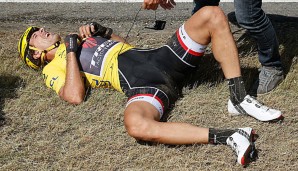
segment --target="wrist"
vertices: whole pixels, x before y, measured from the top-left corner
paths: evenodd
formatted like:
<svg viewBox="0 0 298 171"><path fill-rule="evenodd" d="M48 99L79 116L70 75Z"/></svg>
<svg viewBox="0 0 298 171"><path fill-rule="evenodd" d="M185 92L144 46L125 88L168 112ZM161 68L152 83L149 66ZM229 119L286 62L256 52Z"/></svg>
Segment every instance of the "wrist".
<svg viewBox="0 0 298 171"><path fill-rule="evenodd" d="M72 51L68 52L67 53L67 57L72 57L76 55L76 52Z"/></svg>
<svg viewBox="0 0 298 171"><path fill-rule="evenodd" d="M71 35L67 35L65 39L66 52L67 54L73 52L77 52L78 48L78 35L74 34L69 34Z"/></svg>
<svg viewBox="0 0 298 171"><path fill-rule="evenodd" d="M107 28L105 33L103 37L103 38L110 39L112 35L113 31L113 29L109 28Z"/></svg>

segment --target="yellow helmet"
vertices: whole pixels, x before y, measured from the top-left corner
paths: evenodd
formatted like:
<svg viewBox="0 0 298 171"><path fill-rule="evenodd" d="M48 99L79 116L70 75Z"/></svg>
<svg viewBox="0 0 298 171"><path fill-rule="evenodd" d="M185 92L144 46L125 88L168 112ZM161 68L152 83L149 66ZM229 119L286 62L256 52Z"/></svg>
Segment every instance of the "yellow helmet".
<svg viewBox="0 0 298 171"><path fill-rule="evenodd" d="M20 58L24 61L26 65L27 65L31 68L38 70L42 64L41 59L34 59L31 53L30 54L30 49L32 48L29 44L29 43L31 36L34 32L39 30L39 28L37 27L30 27L26 29L26 30L21 37L18 43L18 50Z"/></svg>

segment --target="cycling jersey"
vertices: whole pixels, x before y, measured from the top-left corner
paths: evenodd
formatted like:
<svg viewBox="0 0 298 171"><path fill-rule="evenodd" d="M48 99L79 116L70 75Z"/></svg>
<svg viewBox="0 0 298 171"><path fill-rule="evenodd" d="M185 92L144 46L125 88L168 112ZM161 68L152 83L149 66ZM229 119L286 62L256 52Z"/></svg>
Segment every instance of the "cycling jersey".
<svg viewBox="0 0 298 171"><path fill-rule="evenodd" d="M119 91L122 91L119 80L118 71L118 63L117 59L118 55L132 48L130 45L117 42L99 37L91 37L82 42L78 50L77 55L78 62L82 78L83 78L86 87L90 86L93 88L105 87L106 88L113 88ZM43 72L43 77L45 82L47 86L53 89L58 94L61 87L64 85L66 76L66 48L64 44L61 44L58 48L54 59L44 67Z"/></svg>
<svg viewBox="0 0 298 171"><path fill-rule="evenodd" d="M177 99L181 90L181 84L193 70L197 66L198 62L205 51L206 45L201 45L193 41L188 35L182 25L171 38L166 45L156 49L138 49L126 44L121 43L99 37L92 37L83 42L78 51L77 56L81 74L84 79L86 86L90 86L94 88L103 87L111 87L121 92L124 92L128 98L127 106L136 101L145 101L153 105L159 112L161 118L165 111L171 108ZM66 55L65 44L59 45L59 47L53 60L47 65L43 69L44 78L47 86L59 93L60 88L64 85L66 73Z"/></svg>

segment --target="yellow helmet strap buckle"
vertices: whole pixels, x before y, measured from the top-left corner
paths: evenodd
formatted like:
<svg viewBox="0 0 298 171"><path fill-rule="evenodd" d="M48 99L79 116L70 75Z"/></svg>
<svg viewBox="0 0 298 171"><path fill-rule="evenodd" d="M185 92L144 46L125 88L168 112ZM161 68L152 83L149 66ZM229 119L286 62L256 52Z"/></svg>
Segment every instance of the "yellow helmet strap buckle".
<svg viewBox="0 0 298 171"><path fill-rule="evenodd" d="M41 50L37 48L30 46L28 47L32 50L41 52L41 58L40 56L41 64L44 65L45 60L45 56L47 52L52 51L50 50L54 49L60 45L60 41L57 42L49 47L45 50Z"/></svg>

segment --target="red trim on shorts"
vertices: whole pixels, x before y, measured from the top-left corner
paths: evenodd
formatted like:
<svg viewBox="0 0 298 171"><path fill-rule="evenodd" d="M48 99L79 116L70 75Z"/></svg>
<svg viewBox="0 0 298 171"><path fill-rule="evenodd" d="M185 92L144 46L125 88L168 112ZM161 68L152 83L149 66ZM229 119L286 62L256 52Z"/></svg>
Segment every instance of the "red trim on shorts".
<svg viewBox="0 0 298 171"><path fill-rule="evenodd" d="M187 52L191 54L192 55L197 56L201 56L205 53L204 52L202 53L196 52L188 48L184 43L181 38L179 32L179 28L176 32L178 40L180 44L183 48L184 50L189 51Z"/></svg>
<svg viewBox="0 0 298 171"><path fill-rule="evenodd" d="M146 96L153 97L160 103L163 109L164 112L164 105L162 101L159 97L155 96L155 98L154 95L150 94L137 94L133 96L128 99L128 101L132 99L133 98L137 97L138 96Z"/></svg>

